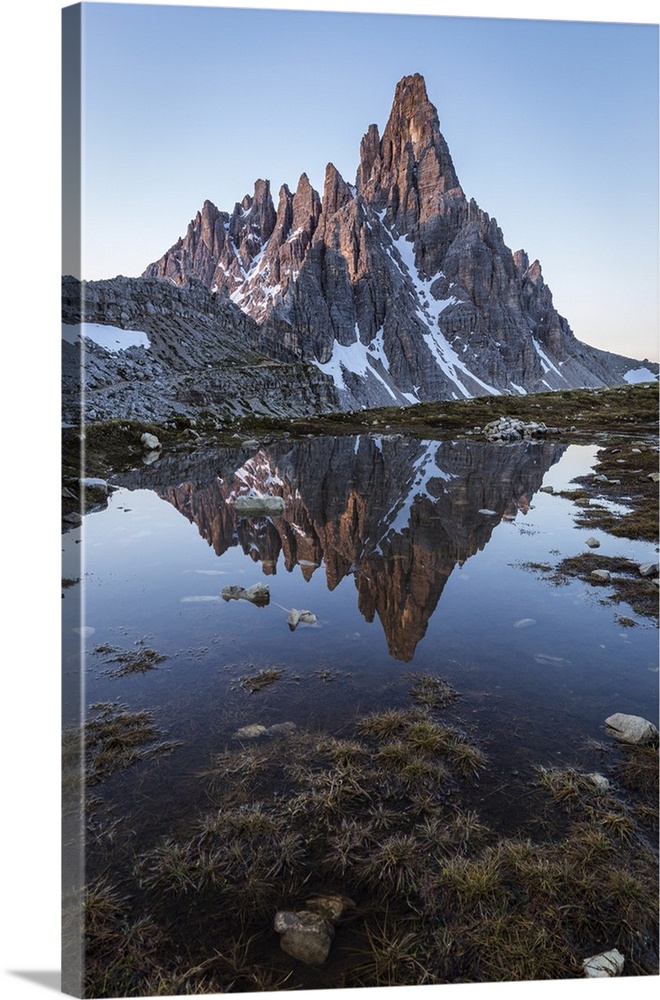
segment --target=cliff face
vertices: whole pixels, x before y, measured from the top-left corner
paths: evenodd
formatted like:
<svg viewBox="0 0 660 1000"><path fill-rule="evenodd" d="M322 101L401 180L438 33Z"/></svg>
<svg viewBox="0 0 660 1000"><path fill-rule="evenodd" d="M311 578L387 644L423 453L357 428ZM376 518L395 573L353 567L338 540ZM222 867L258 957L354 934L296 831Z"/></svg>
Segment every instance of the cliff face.
<svg viewBox="0 0 660 1000"><path fill-rule="evenodd" d="M355 185L348 184L329 163L321 198L303 173L294 194L283 185L275 209L268 181L260 180L230 215L207 201L182 238L143 274L182 286L195 277L213 292L232 301L259 325L259 346L273 358L306 360L331 377L345 408L501 393L524 393L560 388L619 384L634 361L590 348L575 338L566 320L557 313L538 261L530 262L524 250L512 255L495 220L464 194L422 77L417 74L400 80L383 135L371 124L362 141Z"/></svg>
<svg viewBox="0 0 660 1000"><path fill-rule="evenodd" d="M192 521L219 556L236 544L268 575L298 567L305 579L323 571L330 591L349 575L354 578L359 609L367 621L380 620L392 657L410 661L454 568L485 546L499 521L524 514L547 469L559 459L564 447L547 444L529 444L506 448L470 442L425 442L398 437L362 437L354 438L321 438L277 444L257 451L214 455L222 476L197 483L191 478L157 491ZM245 493L282 496L286 504L283 516L253 520L237 518L232 500Z"/></svg>

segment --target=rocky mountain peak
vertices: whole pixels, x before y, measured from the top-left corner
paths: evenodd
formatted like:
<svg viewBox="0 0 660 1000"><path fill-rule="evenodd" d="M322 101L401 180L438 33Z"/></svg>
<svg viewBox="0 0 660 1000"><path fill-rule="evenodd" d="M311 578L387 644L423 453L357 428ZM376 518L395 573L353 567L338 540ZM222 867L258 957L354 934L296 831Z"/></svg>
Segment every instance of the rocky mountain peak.
<svg viewBox="0 0 660 1000"><path fill-rule="evenodd" d="M404 77L397 85L389 118L382 139L391 144L391 148L399 155L402 147L410 142L415 161L419 161L424 151L436 141L440 134L438 114L428 97L424 79L419 73Z"/></svg>
<svg viewBox="0 0 660 1000"><path fill-rule="evenodd" d="M394 225L399 233L415 234L419 226L438 214L445 214L454 201L464 202L464 198L447 145L441 133L437 110L428 98L424 79L419 73L403 78L397 85L388 121L380 141L376 126L371 126L361 142L361 160L358 172L358 191L378 210L385 210L388 222Z"/></svg>
<svg viewBox="0 0 660 1000"><path fill-rule="evenodd" d="M262 349L276 359L296 357L320 368L334 382L342 407L351 408L509 392L520 394L577 386L618 384L632 364L581 344L555 308L539 264L522 249L512 254L496 221L463 193L423 77L416 72L399 80L385 129L370 124L361 142L355 188L346 182L332 162L326 168L322 200L302 173L294 193L283 184L275 211L268 181L261 179L229 215L206 201L184 235L143 276L163 278L179 286L197 278L211 291L224 295L259 324Z"/></svg>

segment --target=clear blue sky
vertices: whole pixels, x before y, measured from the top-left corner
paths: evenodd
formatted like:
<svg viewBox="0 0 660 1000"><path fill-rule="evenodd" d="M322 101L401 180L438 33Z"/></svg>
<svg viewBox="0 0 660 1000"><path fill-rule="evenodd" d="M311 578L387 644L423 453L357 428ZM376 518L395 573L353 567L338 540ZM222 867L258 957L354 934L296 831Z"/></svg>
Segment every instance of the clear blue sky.
<svg viewBox="0 0 660 1000"><path fill-rule="evenodd" d="M260 176L270 180L275 199L282 182L294 188L302 171L321 190L326 162L332 160L348 181L354 181L361 137L371 122L385 126L397 80L406 73L423 73L464 190L501 225L507 245L539 258L556 304L579 337L595 345L658 358L658 25L357 13L85 3L83 53L84 211L82 276L88 279L138 274L177 239L206 198L229 211Z"/></svg>

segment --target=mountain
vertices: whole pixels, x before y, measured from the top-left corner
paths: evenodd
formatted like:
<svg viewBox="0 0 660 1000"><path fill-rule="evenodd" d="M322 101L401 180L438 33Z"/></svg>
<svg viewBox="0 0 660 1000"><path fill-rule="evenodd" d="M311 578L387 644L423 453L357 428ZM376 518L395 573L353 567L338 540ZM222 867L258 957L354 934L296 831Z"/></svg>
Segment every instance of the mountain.
<svg viewBox="0 0 660 1000"><path fill-rule="evenodd" d="M234 303L258 325L258 348L273 359L308 361L333 379L342 408L413 403L417 401L619 384L640 362L593 348L577 340L566 321L556 310L538 260L531 261L525 251L510 252L496 221L464 194L422 76L405 76L396 87L391 113L381 138L377 125L370 125L361 142L355 185L347 183L332 164L328 164L322 197L303 173L294 193L283 184L275 208L268 180L257 180L252 191L227 214L206 200L182 237L142 275L182 287L195 278L220 299Z"/></svg>

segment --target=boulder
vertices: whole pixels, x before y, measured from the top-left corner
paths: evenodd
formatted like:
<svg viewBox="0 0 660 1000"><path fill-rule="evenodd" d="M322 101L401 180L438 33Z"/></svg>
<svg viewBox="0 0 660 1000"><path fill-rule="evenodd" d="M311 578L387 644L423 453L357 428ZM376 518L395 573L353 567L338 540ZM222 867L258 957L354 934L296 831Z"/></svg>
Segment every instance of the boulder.
<svg viewBox="0 0 660 1000"><path fill-rule="evenodd" d="M235 499L234 505L236 512L243 517L256 517L282 514L285 508L285 502L283 498L278 496L250 497L252 496L240 496Z"/></svg>
<svg viewBox="0 0 660 1000"><path fill-rule="evenodd" d="M155 451L161 449L161 444L157 436L147 432L144 432L140 439L141 443L145 450L150 451Z"/></svg>
<svg viewBox="0 0 660 1000"><path fill-rule="evenodd" d="M658 576L659 568L658 561L654 562L649 562L641 564L638 567L639 572L642 577L653 577Z"/></svg>
<svg viewBox="0 0 660 1000"><path fill-rule="evenodd" d="M590 572L590 578L593 582L602 583L609 582L611 579L611 573L607 570L601 569L597 569Z"/></svg>
<svg viewBox="0 0 660 1000"><path fill-rule="evenodd" d="M281 935L280 944L282 949L291 956L308 965L321 965L327 959L334 936L334 929L332 923L322 915L309 910L300 911L280 911L276 913L274 921L274 930Z"/></svg>
<svg viewBox="0 0 660 1000"><path fill-rule="evenodd" d="M616 949L613 949L585 959L582 962L585 975L590 978L612 977L620 975L623 969L625 960L623 955Z"/></svg>
<svg viewBox="0 0 660 1000"><path fill-rule="evenodd" d="M658 739L658 730L652 723L640 716L616 713L605 719L606 732L621 742L632 744L645 744L653 742Z"/></svg>
<svg viewBox="0 0 660 1000"><path fill-rule="evenodd" d="M591 535L585 542L586 545L591 548L595 548L600 547L600 541Z"/></svg>
<svg viewBox="0 0 660 1000"><path fill-rule="evenodd" d="M265 606L269 604L270 600L270 593L268 584L257 583L245 589L239 585L231 585L225 586L222 590L221 595L224 601L228 602L232 600L246 600L258 606Z"/></svg>

